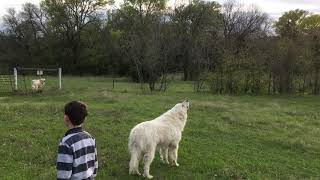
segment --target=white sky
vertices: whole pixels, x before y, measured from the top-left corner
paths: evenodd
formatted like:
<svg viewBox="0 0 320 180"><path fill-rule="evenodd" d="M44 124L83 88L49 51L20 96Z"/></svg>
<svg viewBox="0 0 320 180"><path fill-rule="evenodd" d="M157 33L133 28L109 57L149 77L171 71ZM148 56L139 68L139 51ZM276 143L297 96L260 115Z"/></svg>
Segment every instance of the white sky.
<svg viewBox="0 0 320 180"><path fill-rule="evenodd" d="M290 10L297 9L297 8L306 10L315 13L320 13L320 0L241 0L239 1L247 5L254 4L257 6L263 11L267 13L271 16L275 18L279 17L282 13ZM39 4L40 0L0 0L0 16L1 16L5 14L7 9L10 8L15 8L18 10L20 9L22 4L28 2L34 3L35 4ZM190 1L188 0L169 0L169 4L173 5L175 2L179 4L182 3L186 3ZM220 3L222 3L226 1L227 0L216 0ZM115 4L118 4L123 0L114 0L118 3Z"/></svg>
<svg viewBox="0 0 320 180"><path fill-rule="evenodd" d="M21 9L21 5L27 2L33 3L35 4L39 4L40 0L0 0L0 16L3 16L6 12L8 8L16 8L14 9L19 10Z"/></svg>

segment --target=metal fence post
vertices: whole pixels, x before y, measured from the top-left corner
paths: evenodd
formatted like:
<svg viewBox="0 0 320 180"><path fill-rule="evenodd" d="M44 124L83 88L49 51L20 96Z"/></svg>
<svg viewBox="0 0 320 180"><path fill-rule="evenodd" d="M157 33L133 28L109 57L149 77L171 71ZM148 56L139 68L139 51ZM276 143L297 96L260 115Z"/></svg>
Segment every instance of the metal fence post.
<svg viewBox="0 0 320 180"><path fill-rule="evenodd" d="M58 69L59 79L59 90L63 89L62 88L62 68L60 68Z"/></svg>
<svg viewBox="0 0 320 180"><path fill-rule="evenodd" d="M18 89L18 79L17 68L14 68L14 90L17 91Z"/></svg>

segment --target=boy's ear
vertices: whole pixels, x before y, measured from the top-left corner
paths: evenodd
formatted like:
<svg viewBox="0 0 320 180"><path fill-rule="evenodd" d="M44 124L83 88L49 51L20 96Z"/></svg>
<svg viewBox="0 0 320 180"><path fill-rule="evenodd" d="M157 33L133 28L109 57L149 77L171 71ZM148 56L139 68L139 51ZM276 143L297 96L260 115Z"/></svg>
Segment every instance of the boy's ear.
<svg viewBox="0 0 320 180"><path fill-rule="evenodd" d="M68 127L72 124L68 116L69 115L64 115L64 123L66 127Z"/></svg>
<svg viewBox="0 0 320 180"><path fill-rule="evenodd" d="M64 116L64 120L67 122L70 122L70 120L68 116L68 115L65 114Z"/></svg>

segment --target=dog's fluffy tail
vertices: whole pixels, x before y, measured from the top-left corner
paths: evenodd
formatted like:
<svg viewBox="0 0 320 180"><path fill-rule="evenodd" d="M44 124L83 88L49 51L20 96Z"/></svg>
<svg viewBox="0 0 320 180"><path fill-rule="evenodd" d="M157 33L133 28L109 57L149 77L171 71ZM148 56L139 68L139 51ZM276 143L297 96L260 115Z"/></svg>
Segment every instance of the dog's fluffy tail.
<svg viewBox="0 0 320 180"><path fill-rule="evenodd" d="M140 174L138 173L140 157L140 153L137 149L133 149L132 151L131 149L131 157L129 165L129 174Z"/></svg>
<svg viewBox="0 0 320 180"><path fill-rule="evenodd" d="M139 148L135 138L134 133L130 133L128 146L131 157L129 165L129 174L139 174L138 168L139 170L139 164L141 153L141 149Z"/></svg>

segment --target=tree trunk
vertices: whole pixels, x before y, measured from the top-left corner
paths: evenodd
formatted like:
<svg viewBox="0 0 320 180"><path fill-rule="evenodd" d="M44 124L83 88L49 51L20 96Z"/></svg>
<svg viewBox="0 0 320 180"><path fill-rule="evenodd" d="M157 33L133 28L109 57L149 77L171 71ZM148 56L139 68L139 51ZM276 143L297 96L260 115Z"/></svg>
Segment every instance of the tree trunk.
<svg viewBox="0 0 320 180"><path fill-rule="evenodd" d="M318 95L319 93L319 88L320 90L319 85L319 68L316 68L315 75L314 87L313 94L314 94Z"/></svg>
<svg viewBox="0 0 320 180"><path fill-rule="evenodd" d="M271 83L272 75L270 71L269 73L268 86L268 92L269 96L271 93Z"/></svg>
<svg viewBox="0 0 320 180"><path fill-rule="evenodd" d="M155 82L149 82L149 88L151 92L155 90Z"/></svg>
<svg viewBox="0 0 320 180"><path fill-rule="evenodd" d="M246 72L245 75L245 82L244 93L247 93L249 89L249 78L250 74L249 76Z"/></svg>
<svg viewBox="0 0 320 180"><path fill-rule="evenodd" d="M219 85L219 89L218 89L220 94L224 93L223 92L223 84L224 86L223 81L223 70L221 70L220 74Z"/></svg>
<svg viewBox="0 0 320 180"><path fill-rule="evenodd" d="M186 65L185 64L183 68L184 72L184 81L187 81L189 78L188 69Z"/></svg>
<svg viewBox="0 0 320 180"><path fill-rule="evenodd" d="M273 80L272 78L273 84L272 82L273 86L272 84L273 91L273 94L277 93L276 92L276 82L274 74L273 76Z"/></svg>
<svg viewBox="0 0 320 180"><path fill-rule="evenodd" d="M304 95L305 91L306 77L306 76L307 75L303 75L303 79L302 92Z"/></svg>

